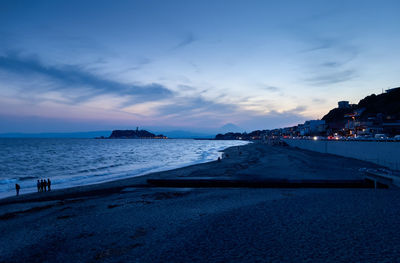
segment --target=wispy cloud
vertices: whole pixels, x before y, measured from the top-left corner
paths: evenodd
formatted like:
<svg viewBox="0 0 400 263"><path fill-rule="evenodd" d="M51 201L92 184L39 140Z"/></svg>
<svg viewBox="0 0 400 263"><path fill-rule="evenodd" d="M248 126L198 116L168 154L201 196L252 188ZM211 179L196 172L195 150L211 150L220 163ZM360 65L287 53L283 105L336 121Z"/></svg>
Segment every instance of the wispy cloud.
<svg viewBox="0 0 400 263"><path fill-rule="evenodd" d="M305 53L319 51L332 48L333 47L337 45L337 40L333 39L323 38L314 38L310 40L309 41L311 47L301 50L300 49L300 53Z"/></svg>
<svg viewBox="0 0 400 263"><path fill-rule="evenodd" d="M164 105L158 108L160 114L165 115L171 115L190 116L206 114L213 115L230 114L239 110L239 108L232 104L226 104L217 102L203 98L200 95L195 97L185 97L175 98L173 103L166 105Z"/></svg>
<svg viewBox="0 0 400 263"><path fill-rule="evenodd" d="M329 62L325 62L321 63L321 65L322 67L333 68L339 67L343 65L344 64L336 61L327 61Z"/></svg>
<svg viewBox="0 0 400 263"><path fill-rule="evenodd" d="M178 85L178 88L183 91L194 91L197 89L193 87L188 85Z"/></svg>
<svg viewBox="0 0 400 263"><path fill-rule="evenodd" d="M137 61L136 61L134 66L130 67L124 71L135 71L140 70L145 66L151 63L152 61L151 59L144 57L140 57L142 58L138 58Z"/></svg>
<svg viewBox="0 0 400 263"><path fill-rule="evenodd" d="M30 77L34 78L38 76L47 78L56 84L49 87L49 85L30 87L35 89L39 92L60 91L61 92L65 91L72 92L77 95L71 98L71 103L80 103L92 99L97 96L104 95L113 95L127 98L130 102L139 101L148 101L165 99L173 95L172 91L160 84L155 83L149 84L129 84L113 80L105 79L98 75L86 71L82 66L68 65L51 66L43 64L38 58L32 57L29 58L20 56L17 52L9 52L0 57L0 70L18 75L25 79Z"/></svg>
<svg viewBox="0 0 400 263"><path fill-rule="evenodd" d="M247 127L251 127L251 129L268 129L286 127L296 125L310 118L309 116L304 116L304 112L308 107L301 105L286 111L280 112L276 111L272 111L267 114L259 115L254 115L250 118L237 122L242 126Z"/></svg>
<svg viewBox="0 0 400 263"><path fill-rule="evenodd" d="M358 76L358 71L351 64L358 56L360 52L360 48L356 46L347 43L347 40L340 38L337 39L313 37L308 40L311 46L311 48L302 51L304 58L307 63L308 72L304 73L311 77L305 78L305 83L316 86L327 85L345 82L353 79Z"/></svg>
<svg viewBox="0 0 400 263"><path fill-rule="evenodd" d="M279 113L283 115L290 114L300 114L307 110L307 106L303 105L300 105L296 107L295 108L284 111L281 113Z"/></svg>
<svg viewBox="0 0 400 263"><path fill-rule="evenodd" d="M281 90L279 87L266 85L261 85L261 89L266 91L273 92L277 92Z"/></svg>
<svg viewBox="0 0 400 263"><path fill-rule="evenodd" d="M197 40L193 33L187 33L178 44L174 46L171 50L176 50L187 46L191 44Z"/></svg>
<svg viewBox="0 0 400 263"><path fill-rule="evenodd" d="M350 69L348 70L343 70L335 72L322 75L319 75L306 79L306 82L313 85L327 85L339 83L351 80L357 77L357 71L355 70Z"/></svg>
<svg viewBox="0 0 400 263"><path fill-rule="evenodd" d="M286 96L285 91L284 93L284 88L272 85L262 84L258 84L260 85L257 85L259 90L262 92L266 92L269 95L273 96L277 95L283 97L281 96Z"/></svg>
<svg viewBox="0 0 400 263"><path fill-rule="evenodd" d="M315 103L320 104L326 103L327 100L323 98L314 98L311 100Z"/></svg>

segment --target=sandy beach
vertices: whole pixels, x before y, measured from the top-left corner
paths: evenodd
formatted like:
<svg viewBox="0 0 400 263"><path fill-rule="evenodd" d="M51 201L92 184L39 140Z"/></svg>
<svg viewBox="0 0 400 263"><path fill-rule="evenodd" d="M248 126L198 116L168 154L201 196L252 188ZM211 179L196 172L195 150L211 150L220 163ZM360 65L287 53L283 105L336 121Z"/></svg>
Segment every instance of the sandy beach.
<svg viewBox="0 0 400 263"><path fill-rule="evenodd" d="M147 179L200 177L244 179L252 180L273 178L323 180L355 180L362 179L360 168L377 166L362 161L287 147L255 143L227 149L221 162L216 161L102 184L23 195L0 200L0 262L361 262L396 262L400 256L399 209L400 192L392 189L308 189L230 188L164 188L147 185Z"/></svg>

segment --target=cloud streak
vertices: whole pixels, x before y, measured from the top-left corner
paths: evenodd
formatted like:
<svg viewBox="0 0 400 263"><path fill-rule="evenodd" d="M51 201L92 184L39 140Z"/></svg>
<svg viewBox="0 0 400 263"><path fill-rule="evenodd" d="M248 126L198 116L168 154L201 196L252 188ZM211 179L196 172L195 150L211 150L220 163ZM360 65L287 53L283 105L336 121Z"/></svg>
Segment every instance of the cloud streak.
<svg viewBox="0 0 400 263"><path fill-rule="evenodd" d="M255 115L250 118L241 121L239 124L246 127L251 127L250 131L251 130L258 129L268 129L286 127L296 125L303 122L310 117L303 116L303 112L308 108L305 106L301 105L286 111L281 112L275 111L271 111L267 114L259 115Z"/></svg>
<svg viewBox="0 0 400 263"><path fill-rule="evenodd" d="M333 39L325 39L315 38L311 41L314 42L311 47L306 49L300 50L300 53L306 53L319 51L329 49L334 47L337 45L337 41Z"/></svg>
<svg viewBox="0 0 400 263"><path fill-rule="evenodd" d="M349 70L343 70L323 75L320 75L306 79L306 83L307 81L308 83L316 86L321 85L327 85L345 82L355 78L357 77L356 71L351 69Z"/></svg>
<svg viewBox="0 0 400 263"><path fill-rule="evenodd" d="M51 66L45 65L38 59L34 57L27 58L19 56L17 52L9 52L0 57L0 70L18 75L23 78L32 77L44 77L56 83L58 85L52 85L50 89L48 86L44 87L34 87L40 91L45 92L54 91L58 91L62 92L73 91L78 95L72 98L72 103L79 103L87 101L101 95L114 95L127 98L130 102L139 101L151 101L164 99L173 96L173 92L167 88L160 84L155 83L149 84L128 84L104 78L92 73L85 71L83 67L71 65ZM79 95L81 89L85 95Z"/></svg>
<svg viewBox="0 0 400 263"><path fill-rule="evenodd" d="M178 44L171 49L171 50L175 50L183 48L191 44L197 40L193 34L194 33L188 33Z"/></svg>
<svg viewBox="0 0 400 263"><path fill-rule="evenodd" d="M199 96L194 97L183 97L175 98L173 103L167 105L159 106L158 110L162 116L177 116L180 118L184 117L191 118L194 116L199 116L206 115L210 116L219 117L222 115L227 115L235 113L241 110L236 105L230 104L226 104L217 102L203 98Z"/></svg>
<svg viewBox="0 0 400 263"><path fill-rule="evenodd" d="M345 39L328 39L315 37L309 42L316 43L313 47L303 52L305 53L305 58L309 61L308 66L312 71L311 77L304 79L308 85L319 86L341 83L354 79L358 76L358 71L349 63L356 59L360 51L360 48L356 46L347 44Z"/></svg>
<svg viewBox="0 0 400 263"><path fill-rule="evenodd" d="M261 88L263 90L271 92L276 92L280 91L280 88L275 86L262 85Z"/></svg>

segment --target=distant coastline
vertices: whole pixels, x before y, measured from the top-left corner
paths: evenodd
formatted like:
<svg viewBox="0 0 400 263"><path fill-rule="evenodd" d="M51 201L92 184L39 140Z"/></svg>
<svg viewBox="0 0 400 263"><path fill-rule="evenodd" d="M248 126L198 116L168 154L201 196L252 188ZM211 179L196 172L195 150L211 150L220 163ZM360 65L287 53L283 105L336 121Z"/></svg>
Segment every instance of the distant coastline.
<svg viewBox="0 0 400 263"><path fill-rule="evenodd" d="M56 138L58 139L62 138L67 139L74 139L72 138L82 139L108 138L111 134L113 130L103 130L99 131L75 132L50 132L28 133L20 133L16 132L0 133L0 139L5 139L9 138L11 139L22 138L26 138L35 139L33 138L46 139ZM211 132L207 133L198 132L194 131L178 130L163 131L153 128L155 129L146 129L150 131L155 134L161 134L170 139L198 139L196 138L205 139L213 139L216 133Z"/></svg>

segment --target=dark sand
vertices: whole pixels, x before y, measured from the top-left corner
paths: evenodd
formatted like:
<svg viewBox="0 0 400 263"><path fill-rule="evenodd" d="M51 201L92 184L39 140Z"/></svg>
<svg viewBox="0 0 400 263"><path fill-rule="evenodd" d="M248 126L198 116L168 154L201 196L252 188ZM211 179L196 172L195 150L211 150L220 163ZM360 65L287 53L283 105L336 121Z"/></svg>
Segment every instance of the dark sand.
<svg viewBox="0 0 400 263"><path fill-rule="evenodd" d="M359 168L376 166L361 161L286 147L252 144L226 150L228 157L219 162L212 162L104 184L60 190L54 190L50 193L31 194L0 200L0 262L398 262L400 254L400 205L400 191L395 190L353 189L281 189L231 188L158 188L146 186L146 178L195 177L223 177L255 179L265 178L312 179L362 179Z"/></svg>

